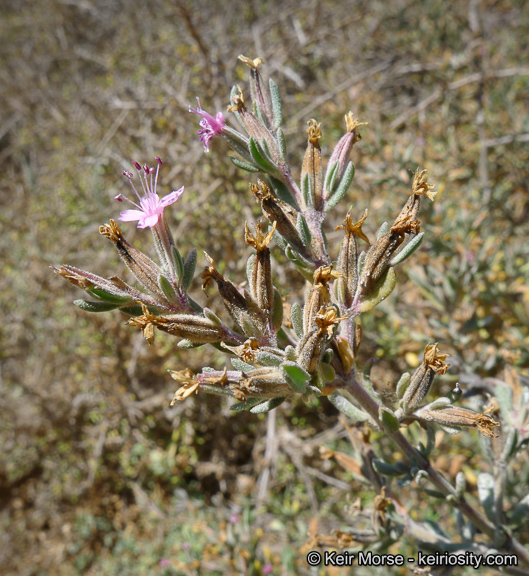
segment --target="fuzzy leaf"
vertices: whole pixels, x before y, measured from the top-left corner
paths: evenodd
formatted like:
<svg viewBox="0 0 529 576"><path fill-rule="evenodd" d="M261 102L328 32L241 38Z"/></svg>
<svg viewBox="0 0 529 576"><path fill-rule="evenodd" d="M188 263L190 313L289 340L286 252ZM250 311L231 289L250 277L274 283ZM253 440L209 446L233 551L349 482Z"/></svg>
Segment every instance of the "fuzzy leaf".
<svg viewBox="0 0 529 576"><path fill-rule="evenodd" d="M288 187L280 180L272 176L269 177L270 184L275 195L275 196L295 209L299 211L298 205L292 193Z"/></svg>
<svg viewBox="0 0 529 576"><path fill-rule="evenodd" d="M250 411L255 414L264 413L268 412L274 409L280 405L285 401L286 397L281 397L277 398L274 398L266 401L251 408Z"/></svg>
<svg viewBox="0 0 529 576"><path fill-rule="evenodd" d="M263 402L263 398L248 398L246 402L238 402L230 406L230 410L237 412L246 411L250 410L253 407Z"/></svg>
<svg viewBox="0 0 529 576"><path fill-rule="evenodd" d="M287 158L286 151L286 142L284 134L282 129L278 127L276 134L281 159L286 163Z"/></svg>
<svg viewBox="0 0 529 576"><path fill-rule="evenodd" d="M235 369L240 371L246 373L250 371L255 370L255 367L245 362L238 358L231 358L231 363L232 365Z"/></svg>
<svg viewBox="0 0 529 576"><path fill-rule="evenodd" d="M301 190L305 206L309 207L314 206L315 201L314 194L314 189L312 180L309 174L306 174L302 180L301 185Z"/></svg>
<svg viewBox="0 0 529 576"><path fill-rule="evenodd" d="M373 462L373 467L376 472L385 476L401 476L409 472L409 466L408 466L402 462L397 462L394 464L390 464L379 459L374 458L372 462Z"/></svg>
<svg viewBox="0 0 529 576"><path fill-rule="evenodd" d="M478 481L477 486L479 499L488 519L493 522L495 521L494 491L494 479L489 473L480 473L478 476Z"/></svg>
<svg viewBox="0 0 529 576"><path fill-rule="evenodd" d="M278 88L275 82L271 79L269 79L269 86L271 99L272 111L274 125L274 129L277 130L281 126L282 122L282 103Z"/></svg>
<svg viewBox="0 0 529 576"><path fill-rule="evenodd" d="M253 270L256 258L256 254L251 254L248 259L246 265L246 273L249 287L250 285L251 287L252 283ZM256 296L253 293L252 296Z"/></svg>
<svg viewBox="0 0 529 576"><path fill-rule="evenodd" d="M501 415L505 422L509 424L511 423L512 416L514 409L513 392L511 387L503 383L499 383L495 388L495 396L498 401L499 406Z"/></svg>
<svg viewBox="0 0 529 576"><path fill-rule="evenodd" d="M291 345L287 345L284 351L285 355L285 360L289 361L296 362L297 357L295 348Z"/></svg>
<svg viewBox="0 0 529 576"><path fill-rule="evenodd" d="M406 372L406 373L402 374L398 382L396 390L397 397L401 400L411 380L411 378L410 374Z"/></svg>
<svg viewBox="0 0 529 576"><path fill-rule="evenodd" d="M389 268L385 275L381 278L373 288L372 292L369 294L361 304L359 308L360 313L364 313L374 308L389 296L395 287L396 283L396 274L394 268Z"/></svg>
<svg viewBox="0 0 529 576"><path fill-rule="evenodd" d="M254 165L244 161L234 156L229 156L230 159L233 164L239 168L248 172L255 173L256 173L260 172L260 168Z"/></svg>
<svg viewBox="0 0 529 576"><path fill-rule="evenodd" d="M389 409L385 407L379 407L379 416L381 420L385 427L390 429L390 430L395 432L399 430L400 426L399 420L398 420L393 412Z"/></svg>
<svg viewBox="0 0 529 576"><path fill-rule="evenodd" d="M294 392L299 393L305 392L306 386L311 377L309 373L295 363L290 361L286 361L281 364L281 370L289 386Z"/></svg>
<svg viewBox="0 0 529 576"><path fill-rule="evenodd" d="M328 211L339 203L345 195L349 188L351 184L354 177L355 169L354 164L350 161L336 189L332 194L327 200L325 204L325 212Z"/></svg>
<svg viewBox="0 0 529 576"><path fill-rule="evenodd" d="M325 200L333 193L336 183L336 178L338 171L339 165L338 161L333 164L333 165L327 172L324 185L325 195Z"/></svg>
<svg viewBox="0 0 529 576"><path fill-rule="evenodd" d="M214 323L215 325L220 326L222 325L222 322L220 318L210 309L206 307L203 310L204 317L205 317Z"/></svg>
<svg viewBox="0 0 529 576"><path fill-rule="evenodd" d="M377 233L377 240L381 238L382 236L386 235L389 231L389 225L387 221L385 221L380 227Z"/></svg>
<svg viewBox="0 0 529 576"><path fill-rule="evenodd" d="M267 155L260 144L251 136L249 143L249 150L252 157L255 162L256 166L258 166L260 170L266 173L273 174L277 174L278 170L276 165L273 162Z"/></svg>
<svg viewBox="0 0 529 576"><path fill-rule="evenodd" d="M424 232L422 232L417 235L413 237L391 261L389 265L394 266L401 263L412 255L417 249L421 244L424 236Z"/></svg>
<svg viewBox="0 0 529 576"><path fill-rule="evenodd" d="M132 305L130 306L120 307L119 311L134 317L142 315L143 314L143 310L141 306L137 305Z"/></svg>
<svg viewBox="0 0 529 576"><path fill-rule="evenodd" d="M85 288L85 291L90 295L98 299L111 304L122 305L128 303L132 301L132 296L114 294L104 289L93 286L95 287Z"/></svg>
<svg viewBox="0 0 529 576"><path fill-rule="evenodd" d="M186 339L182 339L178 342L177 346L182 349L190 349L197 348L204 345L204 343L199 343Z"/></svg>
<svg viewBox="0 0 529 576"><path fill-rule="evenodd" d="M282 250L286 250L288 243L281 235L277 230L275 230L273 235L273 239L277 246Z"/></svg>
<svg viewBox="0 0 529 576"><path fill-rule="evenodd" d="M518 502L514 508L510 516L509 520L509 524L516 526L521 525L523 521L526 521L529 516L529 494L528 494Z"/></svg>
<svg viewBox="0 0 529 576"><path fill-rule="evenodd" d="M290 246L287 246L285 253L286 255L296 268L307 280L312 281L314 272L314 266Z"/></svg>
<svg viewBox="0 0 529 576"><path fill-rule="evenodd" d="M173 266L176 276L177 282L181 285L184 274L184 262L182 257L179 251L176 246L172 246L171 251L172 260Z"/></svg>
<svg viewBox="0 0 529 576"><path fill-rule="evenodd" d="M283 362L283 358L281 357L266 351L260 351L256 353L256 360L263 366L279 366Z"/></svg>
<svg viewBox="0 0 529 576"><path fill-rule="evenodd" d="M311 245L311 235L308 226L304 217L300 212L297 218L296 229L302 242L303 246L308 247Z"/></svg>
<svg viewBox="0 0 529 576"><path fill-rule="evenodd" d="M177 301L177 296L174 288L168 279L162 274L158 277L158 284L164 295L169 302L174 303Z"/></svg>
<svg viewBox="0 0 529 576"><path fill-rule="evenodd" d="M291 307L291 319L294 331L297 337L300 339L304 336L303 324L303 312L300 305L296 301Z"/></svg>
<svg viewBox="0 0 529 576"><path fill-rule="evenodd" d="M96 313L109 311L114 310L119 307L117 304L115 304L104 302L93 302L80 299L73 302L73 303L84 311Z"/></svg>
<svg viewBox="0 0 529 576"><path fill-rule="evenodd" d="M324 380L327 382L333 382L336 376L336 373L333 367L329 364L325 362L322 362L320 366L323 374Z"/></svg>
<svg viewBox="0 0 529 576"><path fill-rule="evenodd" d="M332 404L341 412L350 418L356 421L361 422L367 421L369 417L367 413L364 412L360 409L355 406L350 402L342 395L337 391L327 397Z"/></svg>
<svg viewBox="0 0 529 576"><path fill-rule="evenodd" d="M184 290L188 290L190 286L194 276L197 260L197 251L194 247L188 254L185 261L184 266L184 270L183 277L181 283Z"/></svg>

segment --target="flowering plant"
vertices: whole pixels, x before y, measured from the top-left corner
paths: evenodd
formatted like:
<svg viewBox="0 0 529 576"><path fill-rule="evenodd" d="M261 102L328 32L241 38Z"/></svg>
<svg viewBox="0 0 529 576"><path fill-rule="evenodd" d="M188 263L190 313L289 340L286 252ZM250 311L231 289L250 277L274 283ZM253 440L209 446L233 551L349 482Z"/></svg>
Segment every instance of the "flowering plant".
<svg viewBox="0 0 529 576"><path fill-rule="evenodd" d="M185 259L176 245L164 211L182 196L183 187L160 199L156 189L161 161L157 158L157 170L134 162L141 181L143 197L133 187L138 203L120 195L116 199L130 201L136 209L122 211L119 220L126 222L138 221L138 228L150 228L159 260L159 265L126 241L116 221L100 227L100 233L110 240L145 292L130 286L117 277L106 279L68 265L55 267L56 272L88 293L91 299L75 301L81 309L92 312L119 310L129 316L128 324L140 328L147 342L152 343L156 328L178 338L181 349L211 344L226 354L232 366L219 370L206 367L196 375L188 368L169 371L179 385L171 404L202 391L234 398L233 411L269 412L291 397L324 396L350 420L384 432L402 451L406 460L393 463L374 457L366 431L354 443L364 465L358 470L379 490L369 530L352 529L330 540L311 533L313 545L360 545L380 541L386 549L404 530L436 550L458 549L450 539L412 521L391 487L390 479L397 476L401 483L429 479L439 497L445 499L476 528L486 535L496 550L513 550L521 559L529 562L529 555L511 534L496 504L489 504L495 489L488 474L483 477L480 495L487 516L480 515L465 499L465 477L458 476L455 487L432 468L428 459L434 447L436 425L452 435L465 427L475 427L488 442L497 437L494 405L481 413L453 405L462 397L459 386L446 396L424 403L437 375L445 374L449 366L437 343L426 346L423 361L413 374L404 373L395 387L399 405L389 409L356 364L362 340L361 319L390 295L396 284L395 268L415 252L424 238L418 218L421 202L435 200L434 187L427 182L426 170L416 170L408 198L392 223L383 223L372 243L362 229L368 213L359 214L351 207L336 230L343 231L341 245L335 254L330 250L323 227L327 214L345 197L354 177L354 165L349 159L353 147L361 138L358 130L362 124L349 112L345 117L346 129L325 166L320 148L321 126L314 120L308 121L307 144L298 182L287 158L285 136L282 127L282 106L278 88L271 79L267 87L260 69L263 60L239 57L250 69L251 107L247 105L241 88L233 87L228 108L243 131L229 127L221 111L214 116L199 107L188 109L201 117L198 134L207 153L214 138L220 135L237 155L229 158L238 168L260 176L250 183L250 190L261 207L265 219L245 228L244 241L254 250L246 265L247 288L242 288L224 276L206 252L207 266L202 270L203 290L215 283L229 317L225 320L190 297L189 290L197 262L197 249L191 250ZM308 283L304 302L287 307L273 281L271 248L273 241ZM516 456L529 436L525 411L509 430L516 430L504 459ZM417 450L400 430L416 423L425 430L426 440ZM462 519L463 549L485 550ZM515 400L521 405L528 400L525 389ZM133 173L123 172L132 185Z"/></svg>

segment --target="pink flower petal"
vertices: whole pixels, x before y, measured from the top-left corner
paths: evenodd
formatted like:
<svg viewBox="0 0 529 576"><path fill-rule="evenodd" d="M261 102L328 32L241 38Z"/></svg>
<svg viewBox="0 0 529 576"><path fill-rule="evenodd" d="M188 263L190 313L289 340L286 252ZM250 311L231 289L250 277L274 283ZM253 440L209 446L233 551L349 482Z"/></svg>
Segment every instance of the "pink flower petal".
<svg viewBox="0 0 529 576"><path fill-rule="evenodd" d="M125 210L120 213L119 221L136 221L141 220L144 216L144 212L140 210Z"/></svg>
<svg viewBox="0 0 529 576"><path fill-rule="evenodd" d="M158 223L159 217L160 216L156 213L157 214L150 214L143 218L143 220L141 223L143 228L146 227L151 227Z"/></svg>
<svg viewBox="0 0 529 576"><path fill-rule="evenodd" d="M172 204L177 201L184 191L184 187L181 187L180 189L169 194L165 196L161 199L160 204L164 208Z"/></svg>

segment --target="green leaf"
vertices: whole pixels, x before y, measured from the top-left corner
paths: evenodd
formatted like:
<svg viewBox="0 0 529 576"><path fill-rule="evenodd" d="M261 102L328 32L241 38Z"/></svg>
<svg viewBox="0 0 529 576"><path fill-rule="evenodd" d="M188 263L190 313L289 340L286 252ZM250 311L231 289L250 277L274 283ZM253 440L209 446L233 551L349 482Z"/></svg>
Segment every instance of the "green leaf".
<svg viewBox="0 0 529 576"><path fill-rule="evenodd" d="M300 238L304 247L310 247L311 243L311 235L308 226L304 217L301 213L298 213L297 221L296 225L296 229Z"/></svg>
<svg viewBox="0 0 529 576"><path fill-rule="evenodd" d="M385 476L401 476L409 472L409 466L402 462L398 462L394 464L390 464L382 460L374 458L372 462L374 468L376 472Z"/></svg>
<svg viewBox="0 0 529 576"><path fill-rule="evenodd" d="M350 418L356 421L361 422L367 421L369 417L367 413L364 412L360 409L355 406L341 394L337 391L327 397L332 404L341 412Z"/></svg>
<svg viewBox="0 0 529 576"><path fill-rule="evenodd" d="M273 239L277 246L282 250L286 250L288 243L280 233L276 230L275 230L273 235Z"/></svg>
<svg viewBox="0 0 529 576"><path fill-rule="evenodd" d="M143 314L143 310L141 306L137 305L133 305L129 306L121 307L120 306L119 311L134 317L139 316Z"/></svg>
<svg viewBox="0 0 529 576"><path fill-rule="evenodd" d="M478 481L477 485L478 491L478 497L487 517L490 521L495 522L494 488L494 479L489 473L480 473L478 476Z"/></svg>
<svg viewBox="0 0 529 576"><path fill-rule="evenodd" d="M300 339L304 336L303 323L303 312L301 306L296 301L291 307L291 319L294 331L297 337Z"/></svg>
<svg viewBox="0 0 529 576"><path fill-rule="evenodd" d="M377 240L381 238L382 236L386 235L389 231L389 226L388 222L383 222L383 223L380 227L377 233Z"/></svg>
<svg viewBox="0 0 529 576"><path fill-rule="evenodd" d="M323 362L322 362L320 366L323 374L324 380L327 382L333 382L336 376L336 373L334 369L330 364Z"/></svg>
<svg viewBox="0 0 529 576"><path fill-rule="evenodd" d="M117 304L115 304L104 302L94 302L80 299L73 302L73 303L84 311L96 313L105 312L109 311L114 310L119 307Z"/></svg>
<svg viewBox="0 0 529 576"><path fill-rule="evenodd" d="M269 176L269 181L275 196L284 202L288 204L296 210L299 211L299 207L291 191L284 182L272 176Z"/></svg>
<svg viewBox="0 0 529 576"><path fill-rule="evenodd" d="M274 124L274 129L277 130L281 126L282 122L282 103L278 88L275 82L271 79L269 79L269 86L271 99L273 120Z"/></svg>
<svg viewBox="0 0 529 576"><path fill-rule="evenodd" d="M248 259L246 265L246 273L249 286L253 285L252 284L253 270L256 258L256 254L251 254ZM253 293L252 296L254 296Z"/></svg>
<svg viewBox="0 0 529 576"><path fill-rule="evenodd" d="M391 267L401 263L411 256L417 249L421 244L424 236L424 232L422 232L412 238L401 250L390 262Z"/></svg>
<svg viewBox="0 0 529 576"><path fill-rule="evenodd" d="M158 284L163 293L167 299L171 303L175 303L177 300L177 296L174 288L168 279L161 273L158 279Z"/></svg>
<svg viewBox="0 0 529 576"><path fill-rule="evenodd" d="M243 312L240 317L240 321L241 327L247 337L252 337L259 338L262 334L262 329L256 325L248 314Z"/></svg>
<svg viewBox="0 0 529 576"><path fill-rule="evenodd" d="M285 360L295 362L297 358L296 352L295 348L291 345L287 345L284 351L285 355Z"/></svg>
<svg viewBox="0 0 529 576"><path fill-rule="evenodd" d="M178 342L177 346L182 349L192 349L197 348L204 345L204 343L198 343L187 339L183 339Z"/></svg>
<svg viewBox="0 0 529 576"><path fill-rule="evenodd" d="M441 397L423 407L426 409L433 410L441 410L446 408L450 406L451 403L449 398L445 397Z"/></svg>
<svg viewBox="0 0 529 576"><path fill-rule="evenodd" d="M221 320L212 310L206 307L203 310L204 317L208 319L218 326L222 326L222 322Z"/></svg>
<svg viewBox="0 0 529 576"><path fill-rule="evenodd" d="M506 384L502 383L498 383L495 387L495 396L498 402L500 410L500 414L506 423L511 424L512 416L514 409L513 392L511 387Z"/></svg>
<svg viewBox="0 0 529 576"><path fill-rule="evenodd" d="M351 184L354 177L355 169L354 164L350 161L336 189L328 199L325 204L325 212L328 211L339 203L345 195L349 188Z"/></svg>
<svg viewBox="0 0 529 576"><path fill-rule="evenodd" d="M304 201L305 202L305 206L310 207L314 206L315 202L314 193L314 189L312 180L309 174L306 174L302 180L301 185L301 190Z"/></svg>
<svg viewBox="0 0 529 576"><path fill-rule="evenodd" d="M364 313L374 308L389 296L395 287L396 283L396 274L394 268L389 268L385 275L377 282L372 291L359 306L360 313Z"/></svg>
<svg viewBox="0 0 529 576"><path fill-rule="evenodd" d="M184 262L182 257L178 249L173 245L171 249L171 253L173 266L176 276L177 281L180 285L184 276Z"/></svg>
<svg viewBox="0 0 529 576"><path fill-rule="evenodd" d="M279 366L283 362L283 358L281 357L266 351L260 351L256 353L256 360L263 366Z"/></svg>
<svg viewBox="0 0 529 576"><path fill-rule="evenodd" d="M231 363L232 365L235 369L240 371L246 373L250 371L255 370L255 367L245 362L238 358L231 358Z"/></svg>
<svg viewBox="0 0 529 576"><path fill-rule="evenodd" d="M286 163L287 159L286 146L286 142L284 134L282 129L278 127L276 134L281 159Z"/></svg>
<svg viewBox="0 0 529 576"><path fill-rule="evenodd" d="M296 268L307 280L312 281L314 272L314 267L311 262L307 260L296 251L290 246L287 246L285 253L286 255Z"/></svg>
<svg viewBox="0 0 529 576"><path fill-rule="evenodd" d="M392 411L388 408L384 407L379 407L379 416L384 426L390 430L395 432L400 429L400 422Z"/></svg>
<svg viewBox="0 0 529 576"><path fill-rule="evenodd" d="M248 162L241 160L238 158L234 156L229 156L230 159L233 164L239 168L248 172L255 173L256 173L260 172L260 168Z"/></svg>
<svg viewBox="0 0 529 576"><path fill-rule="evenodd" d="M278 174L278 168L273 162L266 154L262 147L252 136L249 143L249 150L253 159L258 167L265 173L274 174Z"/></svg>
<svg viewBox="0 0 529 576"><path fill-rule="evenodd" d="M286 397L280 397L278 398L274 398L257 405L250 409L250 413L251 412L255 414L264 413L268 412L274 409L283 403L286 399Z"/></svg>
<svg viewBox="0 0 529 576"><path fill-rule="evenodd" d="M85 288L85 290L88 294L105 302L118 305L122 305L130 302L133 300L131 296L123 295L117 295L110 292L104 289L93 286L95 287Z"/></svg>
<svg viewBox="0 0 529 576"><path fill-rule="evenodd" d="M246 411L250 410L253 407L263 402L263 398L248 398L246 402L239 402L234 404L230 406L230 410L237 412Z"/></svg>
<svg viewBox="0 0 529 576"><path fill-rule="evenodd" d="M397 397L401 400L411 380L411 378L410 374L406 372L406 373L402 374L398 382L396 390Z"/></svg>
<svg viewBox="0 0 529 576"><path fill-rule="evenodd" d="M325 195L325 199L331 196L334 190L336 183L336 177L338 173L339 163L337 160L333 165L327 172L324 185Z"/></svg>
<svg viewBox="0 0 529 576"><path fill-rule="evenodd" d="M304 393L307 385L311 378L310 374L294 362L290 361L286 361L281 364L281 370L290 388L297 393Z"/></svg>
<svg viewBox="0 0 529 576"><path fill-rule="evenodd" d="M188 290L190 286L194 276L197 260L197 251L194 247L188 254L185 261L184 266L183 278L181 283L184 290Z"/></svg>
<svg viewBox="0 0 529 576"><path fill-rule="evenodd" d="M516 526L521 526L522 522L526 521L529 516L529 494L528 494L520 500L516 505L510 516L509 520L509 524Z"/></svg>

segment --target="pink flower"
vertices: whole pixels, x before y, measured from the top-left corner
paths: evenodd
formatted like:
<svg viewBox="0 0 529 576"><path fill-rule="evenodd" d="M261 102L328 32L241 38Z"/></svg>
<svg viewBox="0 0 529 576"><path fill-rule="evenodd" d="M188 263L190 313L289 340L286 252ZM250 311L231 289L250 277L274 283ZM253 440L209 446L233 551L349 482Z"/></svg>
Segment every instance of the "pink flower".
<svg viewBox="0 0 529 576"><path fill-rule="evenodd" d="M265 575L271 574L273 570L273 566L269 563L267 563L262 569L262 574Z"/></svg>
<svg viewBox="0 0 529 576"><path fill-rule="evenodd" d="M209 143L212 138L223 131L225 124L225 120L223 114L219 111L215 117L201 109L199 98L197 97L198 108L196 109L189 107L189 111L203 117L199 124L201 128L198 132L200 139L204 146L204 151L209 153Z"/></svg>
<svg viewBox="0 0 529 576"><path fill-rule="evenodd" d="M168 567L171 565L171 561L170 560L166 558L162 558L159 563L160 566L163 567Z"/></svg>
<svg viewBox="0 0 529 576"><path fill-rule="evenodd" d="M139 201L139 205L120 193L116 198L120 203L124 199L139 209L134 209L122 211L119 218L120 221L138 221L137 227L142 229L148 227L152 227L156 225L163 214L165 208L178 200L184 190L184 186L160 199L156 192L159 168L163 162L156 156L157 164L156 173L153 179L154 169L144 165L142 168L138 162L132 162L139 173L144 194L143 198L139 195L132 181L133 173L125 171L122 173L128 178L135 193Z"/></svg>

